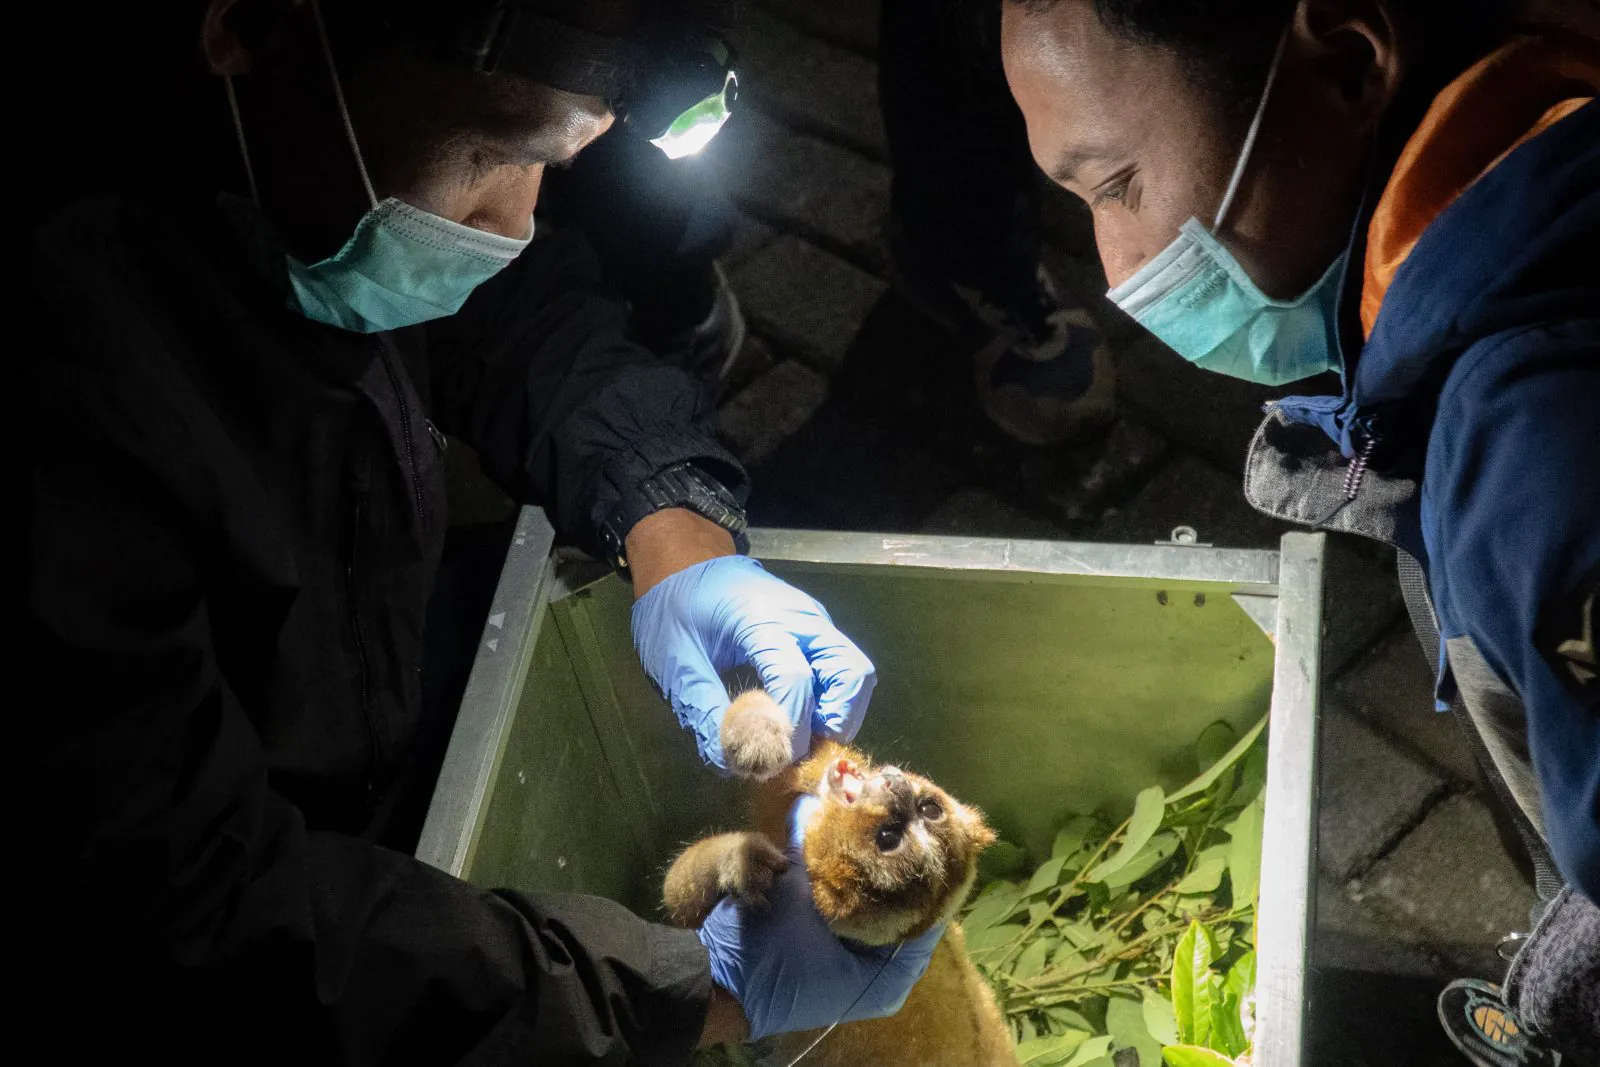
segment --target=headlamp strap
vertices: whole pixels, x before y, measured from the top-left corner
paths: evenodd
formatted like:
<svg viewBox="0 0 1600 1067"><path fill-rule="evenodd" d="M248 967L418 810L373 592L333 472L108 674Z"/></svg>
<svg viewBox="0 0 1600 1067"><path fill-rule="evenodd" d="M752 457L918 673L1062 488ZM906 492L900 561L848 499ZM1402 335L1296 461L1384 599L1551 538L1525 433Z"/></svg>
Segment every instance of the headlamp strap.
<svg viewBox="0 0 1600 1067"><path fill-rule="evenodd" d="M518 3L501 3L463 35L459 49L476 70L487 73L502 69L563 91L615 100L622 93L642 54L638 43L630 39L600 35L526 9Z"/></svg>

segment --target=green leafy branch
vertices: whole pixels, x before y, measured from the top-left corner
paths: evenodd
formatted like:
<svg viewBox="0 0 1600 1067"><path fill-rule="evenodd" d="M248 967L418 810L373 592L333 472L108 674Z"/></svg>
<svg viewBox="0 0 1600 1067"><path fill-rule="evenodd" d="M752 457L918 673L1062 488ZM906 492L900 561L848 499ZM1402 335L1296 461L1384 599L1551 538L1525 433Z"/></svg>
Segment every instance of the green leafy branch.
<svg viewBox="0 0 1600 1067"><path fill-rule="evenodd" d="M1115 1049L1136 1048L1145 1067L1215 1067L1247 1054L1253 1025L1254 909L1259 881L1265 757L1261 722L1241 736L1220 722L1203 733L1196 746L1197 777L1171 794L1154 785L1138 793L1129 817L1113 825L1092 816L1073 817L1057 833L1050 854L1025 881L997 877L985 885L962 919L969 954L990 983L1011 1026L1019 1057L1027 1067L1108 1067ZM990 851L1015 869L1023 868L1021 850L1002 845Z"/></svg>

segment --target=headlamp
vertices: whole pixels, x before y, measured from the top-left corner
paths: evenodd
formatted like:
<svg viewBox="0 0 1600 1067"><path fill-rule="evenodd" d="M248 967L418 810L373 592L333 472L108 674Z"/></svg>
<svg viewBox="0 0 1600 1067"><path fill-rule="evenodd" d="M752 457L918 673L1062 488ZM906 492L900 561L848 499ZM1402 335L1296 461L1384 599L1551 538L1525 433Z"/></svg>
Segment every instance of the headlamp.
<svg viewBox="0 0 1600 1067"><path fill-rule="evenodd" d="M726 121L739 94L733 53L727 42L705 30L683 24L657 24L636 37L610 37L568 24L538 10L538 0L498 0L478 10L457 36L456 55L478 71L514 73L553 88L604 98L619 122L631 135L643 138L674 159L696 153L707 145Z"/></svg>

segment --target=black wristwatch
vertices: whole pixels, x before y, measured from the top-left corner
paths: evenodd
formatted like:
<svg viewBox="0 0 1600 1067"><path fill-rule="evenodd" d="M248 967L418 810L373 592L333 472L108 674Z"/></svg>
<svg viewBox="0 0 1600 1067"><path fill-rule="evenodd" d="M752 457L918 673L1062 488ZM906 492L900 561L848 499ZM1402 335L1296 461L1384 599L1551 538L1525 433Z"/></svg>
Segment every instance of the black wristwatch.
<svg viewBox="0 0 1600 1067"><path fill-rule="evenodd" d="M608 559L616 569L624 574L628 572L625 545L626 536L638 522L647 516L663 509L681 507L693 511L731 534L740 553L748 552L747 519L741 504L721 483L690 463L681 463L668 468L639 483L627 493L600 528L601 542Z"/></svg>

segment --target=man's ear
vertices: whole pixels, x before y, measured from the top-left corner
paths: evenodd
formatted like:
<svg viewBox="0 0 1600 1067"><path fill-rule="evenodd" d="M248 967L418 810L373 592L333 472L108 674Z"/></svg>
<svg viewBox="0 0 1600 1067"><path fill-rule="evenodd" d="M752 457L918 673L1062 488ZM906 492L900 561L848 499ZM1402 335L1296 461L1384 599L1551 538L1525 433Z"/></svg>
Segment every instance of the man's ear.
<svg viewBox="0 0 1600 1067"><path fill-rule="evenodd" d="M200 46L209 70L214 75L241 75L251 71L257 51L275 32L291 9L303 6L305 0L207 0L202 20Z"/></svg>
<svg viewBox="0 0 1600 1067"><path fill-rule="evenodd" d="M1401 35L1388 0L1301 0L1289 30L1288 50L1311 64L1338 104L1364 125L1375 125L1398 90L1405 67L1406 58Z"/></svg>

